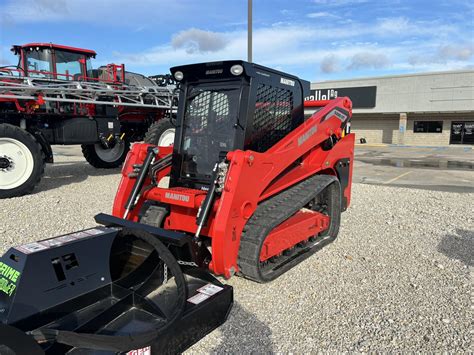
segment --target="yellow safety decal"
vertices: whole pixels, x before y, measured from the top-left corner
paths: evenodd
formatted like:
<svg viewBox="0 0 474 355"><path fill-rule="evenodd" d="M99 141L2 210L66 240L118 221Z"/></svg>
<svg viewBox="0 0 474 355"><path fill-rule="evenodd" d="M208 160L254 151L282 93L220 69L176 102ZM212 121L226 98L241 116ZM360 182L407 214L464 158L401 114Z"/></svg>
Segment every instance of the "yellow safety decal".
<svg viewBox="0 0 474 355"><path fill-rule="evenodd" d="M0 261L0 291L10 296L11 296L16 288L16 283L21 273L11 267Z"/></svg>

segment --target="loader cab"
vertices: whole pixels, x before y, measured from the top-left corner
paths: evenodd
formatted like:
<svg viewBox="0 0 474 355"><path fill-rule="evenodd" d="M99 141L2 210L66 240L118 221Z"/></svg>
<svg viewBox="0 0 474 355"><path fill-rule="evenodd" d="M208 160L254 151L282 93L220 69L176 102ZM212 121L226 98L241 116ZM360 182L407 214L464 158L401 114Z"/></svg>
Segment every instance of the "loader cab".
<svg viewBox="0 0 474 355"><path fill-rule="evenodd" d="M309 93L309 83L296 77L255 64L242 61L223 61L182 66L171 68L172 75L180 84L179 99L170 186L183 186L200 189L207 189L211 181L212 171L215 163L223 160L228 152L238 149L265 152L276 143L304 121L303 97Z"/></svg>
<svg viewBox="0 0 474 355"><path fill-rule="evenodd" d="M16 45L11 49L14 54L19 56L19 62L18 67L20 75L33 78L46 79L53 79L70 81L75 80L83 80L91 75L92 70L91 59L96 57L96 53L91 50L47 43L31 43L20 46Z"/></svg>

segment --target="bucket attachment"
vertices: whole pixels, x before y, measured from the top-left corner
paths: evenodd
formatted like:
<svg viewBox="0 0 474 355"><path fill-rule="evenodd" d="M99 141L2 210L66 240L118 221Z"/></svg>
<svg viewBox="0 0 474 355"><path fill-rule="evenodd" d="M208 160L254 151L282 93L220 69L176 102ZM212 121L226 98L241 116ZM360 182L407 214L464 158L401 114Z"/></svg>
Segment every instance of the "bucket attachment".
<svg viewBox="0 0 474 355"><path fill-rule="evenodd" d="M9 249L0 259L0 354L25 354L25 346L31 346L26 353L37 354L116 354L138 349L145 354L179 353L189 347L225 321L233 303L232 287L222 284L207 272L197 268L180 266L174 256L157 235L138 229L99 226L93 228Z"/></svg>

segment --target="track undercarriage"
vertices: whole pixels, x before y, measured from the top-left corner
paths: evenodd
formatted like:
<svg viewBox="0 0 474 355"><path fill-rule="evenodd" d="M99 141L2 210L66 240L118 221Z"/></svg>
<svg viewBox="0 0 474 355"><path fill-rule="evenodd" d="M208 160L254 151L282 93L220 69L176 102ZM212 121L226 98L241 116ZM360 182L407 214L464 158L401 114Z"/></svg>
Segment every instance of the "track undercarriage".
<svg viewBox="0 0 474 355"><path fill-rule="evenodd" d="M260 282L271 281L335 239L338 232L340 216L340 186L338 180L332 176L316 175L261 203L247 223L241 238L238 263L241 274L247 278ZM284 231L284 235L276 234L276 240L271 240L280 226L309 213L315 217L307 223L300 229L290 235ZM273 243L273 252L270 251Z"/></svg>

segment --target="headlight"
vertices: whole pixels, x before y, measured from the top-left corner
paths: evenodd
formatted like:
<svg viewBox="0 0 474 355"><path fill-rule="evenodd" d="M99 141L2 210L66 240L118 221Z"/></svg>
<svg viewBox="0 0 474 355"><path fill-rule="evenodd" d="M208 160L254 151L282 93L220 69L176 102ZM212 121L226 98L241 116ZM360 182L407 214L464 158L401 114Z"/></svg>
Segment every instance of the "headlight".
<svg viewBox="0 0 474 355"><path fill-rule="evenodd" d="M174 77L177 81L181 81L183 79L184 75L181 71L177 71L174 73Z"/></svg>
<svg viewBox="0 0 474 355"><path fill-rule="evenodd" d="M240 65L236 64L238 65L233 65L230 69L231 73L236 76L242 74L244 69L242 65Z"/></svg>

